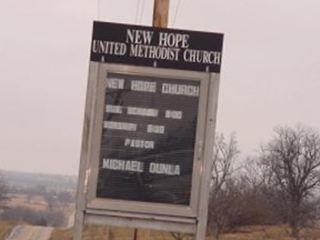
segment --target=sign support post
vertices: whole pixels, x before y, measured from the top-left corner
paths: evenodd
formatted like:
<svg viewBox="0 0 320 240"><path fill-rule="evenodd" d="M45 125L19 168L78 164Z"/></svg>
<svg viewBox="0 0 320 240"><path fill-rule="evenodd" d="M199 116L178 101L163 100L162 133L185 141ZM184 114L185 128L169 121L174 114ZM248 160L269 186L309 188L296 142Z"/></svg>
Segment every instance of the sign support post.
<svg viewBox="0 0 320 240"><path fill-rule="evenodd" d="M153 24L152 22L153 27L158 27L167 28L168 26L169 6L169 0L154 0L153 20ZM148 240L150 237L151 231L149 230L141 230L135 229L134 232L134 240Z"/></svg>
<svg viewBox="0 0 320 240"><path fill-rule="evenodd" d="M207 121L206 119L207 128L212 130L207 132L205 140L204 155L206 158L210 158L209 160L205 161L201 182L200 195L202 196L200 200L199 206L206 206L199 209L199 214L200 218L198 218L197 228L195 236L195 240L204 240L206 237L207 226L208 208L209 198L210 180L212 168L213 161L211 159L213 155L213 149L215 138L215 132L217 111L217 107L219 91L219 86L220 80L219 76L215 74L211 74L210 80L209 93L208 97L212 102L208 105L207 114Z"/></svg>
<svg viewBox="0 0 320 240"><path fill-rule="evenodd" d="M153 27L158 27L167 28L168 24L169 8L169 0L154 0L154 4L153 21Z"/></svg>

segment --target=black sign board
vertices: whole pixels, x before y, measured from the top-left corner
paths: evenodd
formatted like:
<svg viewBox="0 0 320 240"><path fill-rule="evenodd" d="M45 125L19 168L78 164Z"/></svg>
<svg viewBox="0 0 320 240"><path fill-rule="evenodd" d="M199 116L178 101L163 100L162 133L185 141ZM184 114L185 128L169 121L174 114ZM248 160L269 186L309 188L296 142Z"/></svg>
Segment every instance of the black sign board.
<svg viewBox="0 0 320 240"><path fill-rule="evenodd" d="M200 90L200 81L124 75L116 74L108 74L105 79L107 83L105 94L100 156L100 162L98 178L97 198L106 198L138 201L190 205L190 200L195 142Z"/></svg>
<svg viewBox="0 0 320 240"><path fill-rule="evenodd" d="M197 71L203 71L219 73L221 65L223 35L218 33L213 33L194 31L175 30L169 29L130 25L117 24L102 22L94 22L93 34L91 50L91 61L100 62L128 64L131 65L167 68Z"/></svg>

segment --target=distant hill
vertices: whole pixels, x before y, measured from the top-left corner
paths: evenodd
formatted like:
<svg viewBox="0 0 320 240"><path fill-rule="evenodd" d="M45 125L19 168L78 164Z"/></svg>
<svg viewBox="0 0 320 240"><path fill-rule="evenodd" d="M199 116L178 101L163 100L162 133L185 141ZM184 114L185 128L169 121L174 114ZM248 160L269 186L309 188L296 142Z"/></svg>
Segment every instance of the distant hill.
<svg viewBox="0 0 320 240"><path fill-rule="evenodd" d="M5 181L9 187L17 189L32 189L40 187L44 187L48 190L59 191L75 191L77 182L77 177L75 176L60 175L52 174L27 173L23 172L10 171L4 170L0 170L0 175Z"/></svg>

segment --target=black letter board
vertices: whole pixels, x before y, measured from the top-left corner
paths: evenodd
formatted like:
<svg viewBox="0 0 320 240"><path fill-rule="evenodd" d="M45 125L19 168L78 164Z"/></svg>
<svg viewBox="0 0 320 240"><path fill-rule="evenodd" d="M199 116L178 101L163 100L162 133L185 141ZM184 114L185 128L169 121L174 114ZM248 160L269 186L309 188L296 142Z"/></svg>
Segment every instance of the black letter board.
<svg viewBox="0 0 320 240"><path fill-rule="evenodd" d="M122 75L106 75L107 86L105 92L105 99L100 156L100 164L97 193L97 197L128 200L189 205L191 188L196 128L200 88L200 81L196 81Z"/></svg>

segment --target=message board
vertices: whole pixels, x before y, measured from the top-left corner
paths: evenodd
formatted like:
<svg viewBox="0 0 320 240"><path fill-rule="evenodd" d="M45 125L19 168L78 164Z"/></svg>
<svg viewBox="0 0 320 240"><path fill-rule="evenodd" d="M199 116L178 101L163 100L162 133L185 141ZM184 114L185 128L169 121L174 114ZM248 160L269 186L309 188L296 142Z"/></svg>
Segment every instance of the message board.
<svg viewBox="0 0 320 240"><path fill-rule="evenodd" d="M200 87L200 81L196 81L145 77L140 76L116 75L106 76L106 85L102 135L100 153L100 165L97 192L97 197L148 202L190 205L190 200L196 132Z"/></svg>
<svg viewBox="0 0 320 240"><path fill-rule="evenodd" d="M210 176L214 137L222 54L223 34L215 33L169 29L101 22L94 22L93 27L90 57L89 75L83 131L75 223L75 240L81 240L83 223L154 229L175 232L194 233L197 240L205 240Z"/></svg>

